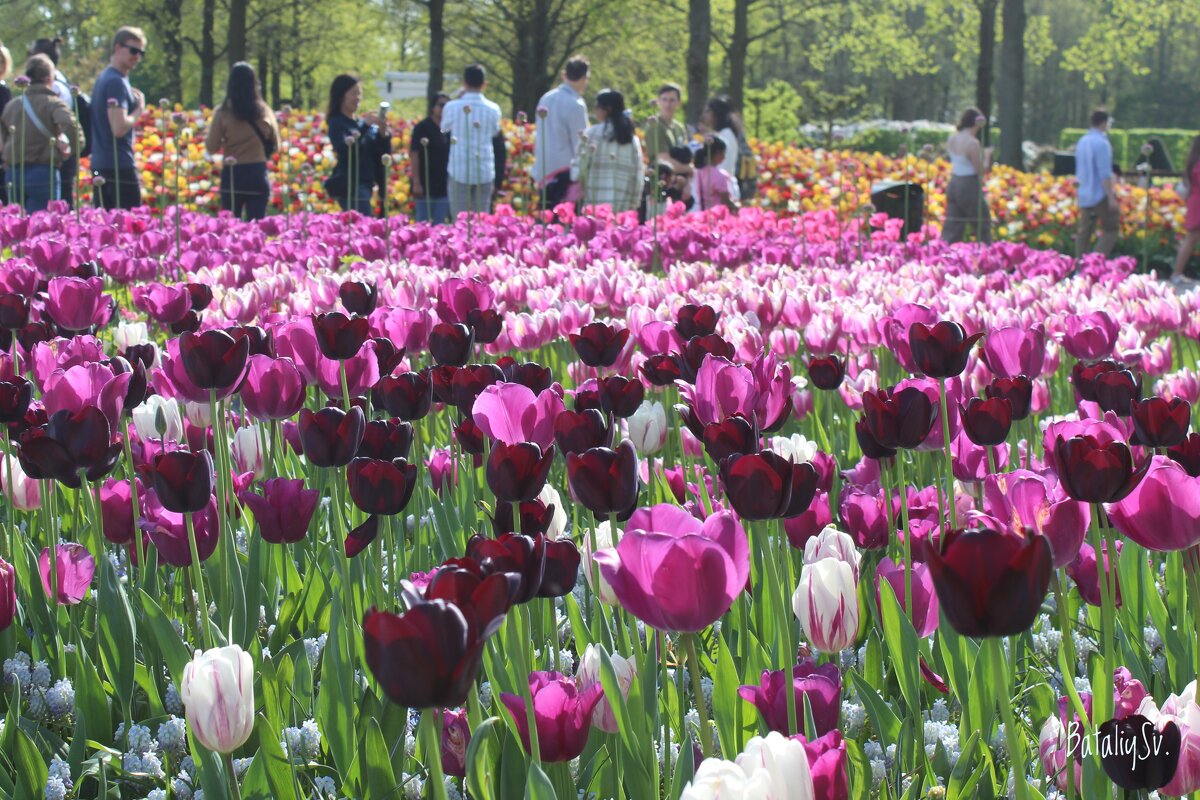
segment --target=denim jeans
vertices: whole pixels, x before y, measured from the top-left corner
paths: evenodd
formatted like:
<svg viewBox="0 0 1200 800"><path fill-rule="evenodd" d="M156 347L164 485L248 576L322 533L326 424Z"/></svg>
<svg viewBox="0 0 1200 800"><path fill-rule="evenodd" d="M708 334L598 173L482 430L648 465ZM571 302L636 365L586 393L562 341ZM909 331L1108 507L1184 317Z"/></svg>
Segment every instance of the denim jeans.
<svg viewBox="0 0 1200 800"><path fill-rule="evenodd" d="M8 170L6 177L9 183L9 195L13 202L22 202L27 213L45 210L49 202L60 197L61 182L57 169L52 171L49 164L34 164L24 165L18 164Z"/></svg>
<svg viewBox="0 0 1200 800"><path fill-rule="evenodd" d="M415 198L415 222L431 222L435 224L444 224L449 220L450 206L449 197L431 198Z"/></svg>
<svg viewBox="0 0 1200 800"><path fill-rule="evenodd" d="M93 186L93 198L95 206L110 210L115 208L128 209L136 208L142 206L140 184L137 169L129 167L123 167L118 170L108 169L95 169L94 174L106 179L102 186Z"/></svg>
<svg viewBox="0 0 1200 800"><path fill-rule="evenodd" d="M220 198L222 210L230 210L236 218L254 220L262 219L266 213L271 191L265 162L257 162L223 167L221 175Z"/></svg>

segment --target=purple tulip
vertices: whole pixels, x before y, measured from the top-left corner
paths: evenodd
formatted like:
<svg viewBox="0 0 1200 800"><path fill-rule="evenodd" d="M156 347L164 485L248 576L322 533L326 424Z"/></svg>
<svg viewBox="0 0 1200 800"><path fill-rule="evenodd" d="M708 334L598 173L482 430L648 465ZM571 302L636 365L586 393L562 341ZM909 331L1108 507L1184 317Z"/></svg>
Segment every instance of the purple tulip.
<svg viewBox="0 0 1200 800"><path fill-rule="evenodd" d="M808 761L814 790L813 797L822 800L849 800L848 759L845 741L841 730L834 729L810 742L800 733L790 738L803 743Z"/></svg>
<svg viewBox="0 0 1200 800"><path fill-rule="evenodd" d="M181 320L191 308L192 299L185 283L165 285L158 282L134 287L131 292L134 306L162 325L171 325Z"/></svg>
<svg viewBox="0 0 1200 800"><path fill-rule="evenodd" d="M318 384L328 397L341 400L343 394L341 379L341 364L345 369L347 388L350 397L358 397L367 394L371 388L381 377L375 342L369 341L364 343L354 355L340 362L322 356L318 364L317 377Z"/></svg>
<svg viewBox="0 0 1200 800"><path fill-rule="evenodd" d="M792 680L797 716L792 730L800 730L804 728L803 709L806 696L811 709L817 736L836 729L840 710L841 676L838 667L830 662L818 667L810 659L793 667ZM759 685L742 685L737 692L742 699L755 705L769 729L788 735L786 683L784 671L763 671Z"/></svg>
<svg viewBox="0 0 1200 800"><path fill-rule="evenodd" d="M996 377L1011 378L1024 374L1032 381L1042 374L1046 355L1045 331L1041 324L1036 324L1029 329L1013 326L998 328L987 333L981 352L982 360Z"/></svg>
<svg viewBox="0 0 1200 800"><path fill-rule="evenodd" d="M1085 314L1072 314L1065 317L1065 331L1063 341L1064 348L1077 359L1089 361L1107 357L1113 352L1121 325L1106 311L1101 310Z"/></svg>
<svg viewBox="0 0 1200 800"><path fill-rule="evenodd" d="M1082 599L1090 605L1098 607L1102 606L1102 595L1099 582L1100 572L1094 548L1089 544L1083 543L1075 557L1066 568L1067 575L1074 581ZM1111 568L1108 553L1108 542L1102 542L1102 550L1104 561L1104 571L1106 580ZM1114 600L1115 607L1120 608L1123 603L1119 578L1114 584L1116 589ZM1119 555L1122 549L1122 541L1116 541L1116 554Z"/></svg>
<svg viewBox="0 0 1200 800"><path fill-rule="evenodd" d="M749 574L749 545L745 533L731 512L717 512L702 523L685 510L670 503L634 510L626 525L625 532L616 549L596 553L602 576L611 586L619 602L626 610L652 627L667 631L694 632L702 630L728 611L734 600L744 590Z"/></svg>
<svg viewBox="0 0 1200 800"><path fill-rule="evenodd" d="M164 507L153 490L148 490L144 496L144 511L138 526L145 532L158 551L159 563L179 567L189 567L192 562L184 514L170 511ZM198 556L202 563L215 552L219 534L216 502L215 495L206 507L194 514L192 518Z"/></svg>
<svg viewBox="0 0 1200 800"><path fill-rule="evenodd" d="M1200 478L1191 477L1180 463L1165 457L1156 455L1142 480L1124 499L1107 507L1115 528L1138 544L1151 550L1166 552L1188 549L1200 542Z"/></svg>
<svg viewBox="0 0 1200 800"><path fill-rule="evenodd" d="M466 709L458 709L453 711L447 710L438 711L442 718L441 757L443 772L447 775L461 778L466 776L466 753L470 743L471 735Z"/></svg>
<svg viewBox="0 0 1200 800"><path fill-rule="evenodd" d="M129 481L109 478L99 490L104 538L115 544L122 545L133 542L136 526L132 504L132 491Z"/></svg>
<svg viewBox="0 0 1200 800"><path fill-rule="evenodd" d="M273 358L263 355L254 355L249 358L247 374L240 393L248 415L261 420L278 420L290 418L297 414L304 403L306 392L305 379L291 358Z"/></svg>
<svg viewBox="0 0 1200 800"><path fill-rule="evenodd" d="M295 543L304 539L321 494L316 490L304 489L304 479L273 478L263 482L261 495L246 491L240 493L237 498L253 512L263 539L273 544Z"/></svg>
<svg viewBox="0 0 1200 800"><path fill-rule="evenodd" d="M99 363L90 363L73 366L68 369L57 369L48 376L43 388L43 402L47 414L52 415L61 409L75 414L87 406L99 407L109 421L112 430L119 430L121 414L127 392L134 376L130 371L116 376L110 367Z"/></svg>
<svg viewBox="0 0 1200 800"><path fill-rule="evenodd" d="M913 608L911 616L918 637L923 638L932 634L939 626L939 606L928 565L921 563L914 563L911 573ZM881 591L880 582L885 579L891 586L901 608L907 612L904 565L885 557L877 564L875 581L877 605L881 608Z"/></svg>
<svg viewBox="0 0 1200 800"><path fill-rule="evenodd" d="M311 317L287 323L275 329L273 335L276 355L281 358L290 358L308 385L317 384L318 372L323 357L320 352Z"/></svg>
<svg viewBox="0 0 1200 800"><path fill-rule="evenodd" d="M557 416L565 410L562 398L554 389L547 389L536 395L526 386L516 383L498 383L486 387L475 400L471 411L473 419L483 432L492 439L510 445L526 442L536 443L544 450L555 441L554 422Z"/></svg>
<svg viewBox="0 0 1200 800"><path fill-rule="evenodd" d="M593 712L603 695L603 689L598 683L580 690L575 680L557 672L532 672L529 677L529 686L532 697L535 722L538 734L540 759L546 762L565 762L577 757L584 751L590 731ZM513 717L527 753L530 748L527 707L523 698L518 694L501 693L501 700Z"/></svg>
<svg viewBox="0 0 1200 800"><path fill-rule="evenodd" d="M1091 511L1089 505L1068 498L1056 482L1038 473L1020 469L987 477L984 484L984 510L1002 525L1009 522L1025 530L1044 535L1051 543L1055 568L1063 568L1076 557L1089 527Z"/></svg>
<svg viewBox="0 0 1200 800"><path fill-rule="evenodd" d="M95 559L84 545L72 543L57 544L55 561L57 601L61 605L74 605L80 603L86 596L95 572ZM50 555L50 548L43 548L39 558L39 568L43 587L47 596L51 596Z"/></svg>
<svg viewBox="0 0 1200 800"><path fill-rule="evenodd" d="M113 302L111 297L103 293L103 279L99 277L84 279L69 277L56 277L49 280L49 298L46 304L46 311L60 327L72 331L83 331L96 326L102 326L108 322L113 312Z"/></svg>

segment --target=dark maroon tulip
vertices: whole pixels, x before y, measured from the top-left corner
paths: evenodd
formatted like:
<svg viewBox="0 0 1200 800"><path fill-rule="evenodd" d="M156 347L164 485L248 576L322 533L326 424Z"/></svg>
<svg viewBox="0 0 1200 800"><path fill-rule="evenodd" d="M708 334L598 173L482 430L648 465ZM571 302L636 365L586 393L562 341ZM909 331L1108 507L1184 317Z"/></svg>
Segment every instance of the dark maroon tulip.
<svg viewBox="0 0 1200 800"><path fill-rule="evenodd" d="M344 551L347 558L353 558L367 548L378 536L379 517L371 514L364 522L350 531L344 541Z"/></svg>
<svg viewBox="0 0 1200 800"><path fill-rule="evenodd" d="M372 398L376 406L380 406L390 415L406 421L414 421L424 418L430 411L433 399L432 384L429 374L424 372L408 372L393 376L385 376L373 387Z"/></svg>
<svg viewBox="0 0 1200 800"><path fill-rule="evenodd" d="M935 547L926 548L926 558L941 608L955 631L964 636L983 637L1017 635L1029 629L1038 615L1047 590L1052 568L1052 551L1048 540L1042 534L1026 538L1013 533L982 529L950 531L942 542L943 553Z"/></svg>
<svg viewBox="0 0 1200 800"><path fill-rule="evenodd" d="M1092 436L1076 436L1069 439L1057 436L1053 454L1054 468L1066 493L1075 500L1092 503L1112 503L1123 499L1135 488L1147 471L1151 463L1149 459L1139 466L1135 466L1129 445L1119 441L1104 443Z"/></svg>
<svg viewBox="0 0 1200 800"><path fill-rule="evenodd" d="M49 341L54 338L55 334L48 323L44 321L32 321L15 332L16 339L23 349L30 353L37 343Z"/></svg>
<svg viewBox="0 0 1200 800"><path fill-rule="evenodd" d="M493 445L487 460L485 475L488 486L496 497L503 502L514 503L528 502L536 498L545 485L554 457L554 446L549 446L545 452L537 444L525 442L510 445L497 440Z"/></svg>
<svg viewBox="0 0 1200 800"><path fill-rule="evenodd" d="M749 455L759 450L758 438L753 423L739 413L720 422L711 423L705 426L701 439L706 453L714 463L719 464L731 455Z"/></svg>
<svg viewBox="0 0 1200 800"><path fill-rule="evenodd" d="M909 327L909 341L913 359L920 372L932 378L951 378L959 375L964 371L971 348L984 334L978 333L967 336L962 324L946 321L940 321L931 327L916 321Z"/></svg>
<svg viewBox="0 0 1200 800"><path fill-rule="evenodd" d="M399 458L408 459L413 439L412 425L395 418L388 420L372 420L367 422L364 429L363 437L356 455L358 457L380 459L388 461Z"/></svg>
<svg viewBox="0 0 1200 800"><path fill-rule="evenodd" d="M671 354L657 354L647 358L640 367L642 374L651 385L660 387L673 385L675 381L681 379L682 373L678 358Z"/></svg>
<svg viewBox="0 0 1200 800"><path fill-rule="evenodd" d="M567 472L570 489L582 505L597 515L622 514L631 511L637 500L639 488L636 452L631 442L624 439L616 450L605 447L592 448L580 454L567 453Z"/></svg>
<svg viewBox="0 0 1200 800"><path fill-rule="evenodd" d="M156 363L158 356L158 350L156 345L151 342L141 344L129 345L121 355L131 363L135 362L139 362L148 369L152 368Z"/></svg>
<svg viewBox="0 0 1200 800"><path fill-rule="evenodd" d="M517 363L513 358L507 356L498 360L497 364L501 369L507 382L521 384L533 391L535 395L551 387L553 383L553 373L548 367L544 367L534 362Z"/></svg>
<svg viewBox="0 0 1200 800"><path fill-rule="evenodd" d="M29 320L30 305L28 297L17 293L7 292L0 294L0 328L12 331L19 329L26 325Z"/></svg>
<svg viewBox="0 0 1200 800"><path fill-rule="evenodd" d="M347 481L352 499L356 506L368 514L388 516L399 514L408 504L417 483L417 467L401 457L391 460L357 457L351 460L347 468Z"/></svg>
<svg viewBox="0 0 1200 800"><path fill-rule="evenodd" d="M554 419L554 435L558 447L564 454L571 453L579 454L591 448L608 446L611 442L612 435L607 416L597 409L590 409L583 411L563 410Z"/></svg>
<svg viewBox="0 0 1200 800"><path fill-rule="evenodd" d="M989 398L1002 398L1008 401L1011 407L1011 415L1014 422L1026 419L1031 411L1032 393L1033 385L1031 380L1023 374L1012 378L1003 377L994 379L985 389L985 395Z"/></svg>
<svg viewBox="0 0 1200 800"><path fill-rule="evenodd" d="M246 338L249 342L249 356L262 355L275 357L273 339L262 327L253 325L245 326L235 326L223 329L234 339Z"/></svg>
<svg viewBox="0 0 1200 800"><path fill-rule="evenodd" d="M470 357L473 341L473 332L467 325L460 323L451 323L441 322L433 327L429 336L429 351L436 364L461 367L467 363Z"/></svg>
<svg viewBox="0 0 1200 800"><path fill-rule="evenodd" d="M1187 438L1190 425L1191 413L1190 403L1183 398L1175 397L1169 402L1158 396L1142 401L1134 400L1130 406L1134 429L1133 444L1152 447L1173 447L1182 443Z"/></svg>
<svg viewBox="0 0 1200 800"><path fill-rule="evenodd" d="M22 466L30 477L40 479L54 479L72 488L79 488L79 472L83 469L88 480L98 480L113 470L122 451L122 438L112 436L110 423L106 415L96 407L86 407L74 413L64 409L53 414L44 426L27 431L20 439L20 457Z"/></svg>
<svg viewBox="0 0 1200 800"><path fill-rule="evenodd" d="M535 500L518 504L502 502L498 503L493 518L493 535L498 536L504 533L518 533L528 536L533 536L546 533L553 521L556 508L553 504L548 505L535 498Z"/></svg>
<svg viewBox="0 0 1200 800"><path fill-rule="evenodd" d="M1128 795L1135 793L1158 790L1172 781L1179 766L1182 746L1182 734L1176 722L1170 721L1160 727L1142 714L1133 714L1119 719L1113 719L1102 723L1097 733L1101 764L1107 776ZM1137 747L1132 756L1129 751L1131 746ZM1194 753L1189 753L1189 758L1194 758Z"/></svg>
<svg viewBox="0 0 1200 800"><path fill-rule="evenodd" d="M877 442L883 447L893 449L897 448L912 449L922 444L931 430L938 413L932 402L925 393L913 386L894 393L890 390L881 390L877 392L864 392L862 396L864 411L868 429Z"/></svg>
<svg viewBox="0 0 1200 800"><path fill-rule="evenodd" d="M348 317L340 312L327 313L315 315L312 322L320 352L327 358L333 360L347 360L357 355L370 334L370 324L366 317Z"/></svg>
<svg viewBox="0 0 1200 800"><path fill-rule="evenodd" d="M213 292L209 285L201 283L187 283L186 287L191 299L191 309L198 313L204 311L211 303L213 299Z"/></svg>
<svg viewBox="0 0 1200 800"><path fill-rule="evenodd" d="M485 636L474 621L474 608L462 609L441 599L418 603L401 615L371 610L364 616L363 627L365 657L368 665L387 697L402 707L426 709L463 706L478 676Z"/></svg>
<svg viewBox="0 0 1200 800"><path fill-rule="evenodd" d="M294 543L303 540L306 535L314 513L320 499L320 494L317 490L304 488L304 481L300 479L272 478L263 482L261 495L246 490L239 493L238 497L241 503L251 510L263 539L272 544Z"/></svg>
<svg viewBox="0 0 1200 800"><path fill-rule="evenodd" d="M820 482L820 478L814 465L808 462L791 465L791 488L789 504L783 516L789 519L805 513L809 508L814 498Z"/></svg>
<svg viewBox="0 0 1200 800"><path fill-rule="evenodd" d="M1130 415L1130 404L1140 398L1142 385L1140 376L1136 376L1128 369L1106 371L1097 377L1094 384L1096 400L1103 411L1111 411L1122 417Z"/></svg>
<svg viewBox="0 0 1200 800"><path fill-rule="evenodd" d="M131 378L123 399L122 412L128 414L144 402L149 393L149 388L146 368L139 360L132 363L120 356L116 356L104 363L117 375L131 373Z"/></svg>
<svg viewBox="0 0 1200 800"><path fill-rule="evenodd" d="M1071 381L1076 391L1082 399L1097 402L1096 388L1095 384L1100 375L1113 371L1120 370L1122 367L1114 361L1106 359L1101 361L1089 364L1082 362L1077 362L1072 366Z"/></svg>
<svg viewBox="0 0 1200 800"><path fill-rule="evenodd" d="M178 336L188 332L198 332L200 325L200 318L198 314L195 310L189 310L180 320L170 324L169 329L171 333Z"/></svg>
<svg viewBox="0 0 1200 800"><path fill-rule="evenodd" d="M15 376L8 380L0 381L0 423L11 424L23 419L30 405L32 398L32 384L23 377Z"/></svg>
<svg viewBox="0 0 1200 800"><path fill-rule="evenodd" d="M770 451L764 451L748 455L735 454L720 463L719 473L723 489L732 506L742 519L747 521L783 518L790 506L792 486L792 462ZM815 491L815 472L813 486Z"/></svg>
<svg viewBox="0 0 1200 800"><path fill-rule="evenodd" d="M468 312L466 323L473 331L475 341L480 344L490 344L496 341L503 328L503 317L494 309L473 309Z"/></svg>
<svg viewBox="0 0 1200 800"><path fill-rule="evenodd" d="M365 317L375 310L378 299L377 289L374 284L361 281L345 281L339 288L339 298L348 313Z"/></svg>
<svg viewBox="0 0 1200 800"><path fill-rule="evenodd" d="M375 352L381 376L391 375L400 365L406 355L406 348L397 346L389 339L375 336L372 340L375 345Z"/></svg>
<svg viewBox="0 0 1200 800"><path fill-rule="evenodd" d="M506 613L521 590L521 576L515 572L508 572L501 569L485 570L479 560L471 557L450 559L434 570L423 593L425 600L444 600L473 613L474 621L485 636L490 636L501 624Z"/></svg>
<svg viewBox="0 0 1200 800"><path fill-rule="evenodd" d="M632 416L641 405L645 394L645 387L639 380L631 380L622 376L610 376L600 381L600 394L602 410L612 413L615 417L623 419Z"/></svg>
<svg viewBox="0 0 1200 800"><path fill-rule="evenodd" d="M710 306L704 305L686 304L677 311L675 327L682 340L686 341L698 336L702 337L714 334L719 316L718 312Z"/></svg>
<svg viewBox="0 0 1200 800"><path fill-rule="evenodd" d="M1011 402L1003 398L981 399L977 397L971 399L966 406L960 406L963 429L970 441L981 446L996 446L1006 441L1013 421Z"/></svg>
<svg viewBox="0 0 1200 800"><path fill-rule="evenodd" d="M464 451L475 456L483 456L486 438L484 433L471 417L466 417L452 429L453 437Z"/></svg>
<svg viewBox="0 0 1200 800"><path fill-rule="evenodd" d="M581 559L579 549L568 539L545 541L544 566L542 580L537 595L538 597L551 598L563 597L573 590L577 581Z"/></svg>
<svg viewBox="0 0 1200 800"><path fill-rule="evenodd" d="M452 400L452 385L454 375L460 367L452 365L437 365L424 370L427 374L432 386L432 398L435 403L450 404Z"/></svg>
<svg viewBox="0 0 1200 800"><path fill-rule="evenodd" d="M318 467L339 467L348 464L356 454L362 439L365 427L365 418L361 408L353 405L349 412L337 407L326 407L314 412L309 409L301 409L299 420L299 434L304 454L310 463Z"/></svg>
<svg viewBox="0 0 1200 800"><path fill-rule="evenodd" d="M696 416L691 407L685 404L678 404L674 406L675 412L680 416L680 420L692 435L698 440L703 441L704 427Z"/></svg>
<svg viewBox="0 0 1200 800"><path fill-rule="evenodd" d="M145 469L149 473L158 499L166 510L177 513L195 513L205 509L213 495L214 471L211 453L206 450L195 452L177 450L158 455L152 464Z"/></svg>
<svg viewBox="0 0 1200 800"><path fill-rule="evenodd" d="M596 410L602 413L607 413L604 406L604 402L599 388L581 388L574 391L571 398L573 407L576 412L582 412L588 410Z"/></svg>
<svg viewBox="0 0 1200 800"><path fill-rule="evenodd" d="M829 391L836 390L844 380L845 374L845 365L841 358L835 355L817 356L810 359L808 363L808 373L813 385L819 389Z"/></svg>
<svg viewBox="0 0 1200 800"><path fill-rule="evenodd" d="M511 599L514 604L527 602L537 596L544 576L546 539L542 536L532 537L515 534L505 534L494 539L478 535L471 537L466 546L466 557L477 562L485 575L504 573L518 576L519 583Z"/></svg>
<svg viewBox="0 0 1200 800"><path fill-rule="evenodd" d="M568 335L569 340L584 364L594 368L610 368L616 361L630 336L630 330L626 328L617 328L598 321L583 326L579 332Z"/></svg>
<svg viewBox="0 0 1200 800"><path fill-rule="evenodd" d="M871 432L866 417L862 416L855 422L855 434L861 450L865 457L877 459L893 458L898 451L893 448L888 448L881 445Z"/></svg>
<svg viewBox="0 0 1200 800"><path fill-rule="evenodd" d="M28 431L46 425L50 420L44 407L35 406L31 405L23 417L13 422L8 424L9 432L11 437L16 438Z"/></svg>
<svg viewBox="0 0 1200 800"><path fill-rule="evenodd" d="M1191 477L1200 477L1200 434L1191 433L1179 444L1167 449L1168 457L1180 464Z"/></svg>
<svg viewBox="0 0 1200 800"><path fill-rule="evenodd" d="M494 364L470 364L456 370L451 381L451 401L464 416L471 416L475 401L487 386L505 382L502 370Z"/></svg>
<svg viewBox="0 0 1200 800"><path fill-rule="evenodd" d="M179 337L179 353L187 376L199 389L223 391L239 385L246 373L250 342L248 338L235 339L226 332L218 330L210 330L198 334L187 332Z"/></svg>
<svg viewBox="0 0 1200 800"><path fill-rule="evenodd" d="M706 356L711 355L729 360L733 360L736 351L733 345L717 334L711 333L706 335L693 337L686 342L679 363L682 374L681 379L688 383L692 383Z"/></svg>

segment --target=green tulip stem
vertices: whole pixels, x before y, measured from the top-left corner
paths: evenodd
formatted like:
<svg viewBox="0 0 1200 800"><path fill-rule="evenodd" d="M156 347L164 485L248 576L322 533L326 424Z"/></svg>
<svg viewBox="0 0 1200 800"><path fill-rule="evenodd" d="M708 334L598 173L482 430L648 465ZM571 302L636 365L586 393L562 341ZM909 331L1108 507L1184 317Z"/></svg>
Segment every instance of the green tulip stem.
<svg viewBox="0 0 1200 800"><path fill-rule="evenodd" d="M135 522L134 539L134 546L138 561L138 569L141 573L143 586L148 582L150 574L145 565L145 544L140 530L137 529L136 523L140 515L136 475L131 451L130 436L122 436L125 458L128 471L131 496L132 518Z"/></svg>
<svg viewBox="0 0 1200 800"><path fill-rule="evenodd" d="M348 388L348 380L346 370L345 361L339 358L339 374L344 406L347 413L351 411L351 403Z"/></svg>
<svg viewBox="0 0 1200 800"><path fill-rule="evenodd" d="M698 633L685 633L684 639L691 678L692 687L698 712L700 729L699 734L701 750L704 759L712 756L712 744L708 711L701 685L701 669L696 644ZM789 705L789 714L794 707L794 692L788 692L791 699Z"/></svg>
<svg viewBox="0 0 1200 800"><path fill-rule="evenodd" d="M15 489L15 482L13 478L13 466L16 458L12 455L12 448L8 426L5 424L2 440L4 465L3 463L3 472L6 486L5 497L8 501L12 510L11 518L11 536L7 528L3 529L3 549L0 556L6 556L12 563L16 562L15 551L18 528L16 518Z"/></svg>
<svg viewBox="0 0 1200 800"><path fill-rule="evenodd" d="M946 499L949 506L951 525L952 529L958 529L958 522L954 491L954 484L948 414L946 384L946 380L943 376L940 380L940 412L945 458L944 466L946 485Z"/></svg>
<svg viewBox="0 0 1200 800"><path fill-rule="evenodd" d="M231 754L225 754L223 758L230 786L230 795L233 800L241 800L241 795L236 773Z"/></svg>
<svg viewBox="0 0 1200 800"><path fill-rule="evenodd" d="M429 797L433 800L447 800L447 795L441 761L441 739L442 721L439 708L423 709L419 725L419 735L421 739L423 755L428 775Z"/></svg>
<svg viewBox="0 0 1200 800"><path fill-rule="evenodd" d="M1025 764L1024 743L1013 712L1009 690L1009 670L1007 660L1003 652L1000 639L996 637L989 637L983 641L983 646L988 649L990 665L993 671L996 699L1004 725L1010 764L1013 774L1016 800L1029 800L1029 789L1025 772ZM1016 641L1014 636L1010 641L1010 647L1016 648Z"/></svg>
<svg viewBox="0 0 1200 800"><path fill-rule="evenodd" d="M197 597L196 603L199 607L197 615L201 630L201 644L205 650L212 648L211 635L208 617L209 609L194 529L193 516L192 512L185 512L185 518L191 562L190 567Z"/></svg>
<svg viewBox="0 0 1200 800"><path fill-rule="evenodd" d="M1103 667L1098 675L1093 675L1093 718L1099 720L1107 720L1112 717L1114 700L1112 691L1115 607L1115 599L1112 594L1109 579L1109 571L1105 569L1103 542L1103 534L1100 521L1103 511L1100 503L1092 503L1089 534L1097 566L1097 579L1101 596L1101 650Z"/></svg>
<svg viewBox="0 0 1200 800"><path fill-rule="evenodd" d="M1192 608L1193 622L1196 626L1197 636L1192 640L1193 657L1196 676L1200 677L1200 546L1194 546L1186 550L1181 551L1187 582L1187 592Z"/></svg>
<svg viewBox="0 0 1200 800"><path fill-rule="evenodd" d="M880 482L884 499L884 507L888 528L887 548L888 556L895 560L897 556L896 533L897 529L896 521L892 512L890 499L892 492L891 470L886 463L886 459L879 459L880 471ZM831 512L832 510L832 497L831 499Z"/></svg>
<svg viewBox="0 0 1200 800"><path fill-rule="evenodd" d="M990 445L985 448L987 457L989 474L997 474L996 459L996 448Z"/></svg>
<svg viewBox="0 0 1200 800"><path fill-rule="evenodd" d="M907 505L907 487L904 468L904 452L898 452L895 459L899 487L898 491L901 501L900 505L904 538L905 613L911 623L913 617L912 613L913 605L912 599L911 540L912 533L909 524ZM885 497L885 504L890 504L890 497Z"/></svg>

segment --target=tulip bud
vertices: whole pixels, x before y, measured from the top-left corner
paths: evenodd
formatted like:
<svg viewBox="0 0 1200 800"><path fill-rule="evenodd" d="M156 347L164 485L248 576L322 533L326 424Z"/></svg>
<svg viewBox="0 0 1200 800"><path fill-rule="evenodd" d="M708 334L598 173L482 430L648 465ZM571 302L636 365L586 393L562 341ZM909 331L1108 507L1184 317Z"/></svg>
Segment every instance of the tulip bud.
<svg viewBox="0 0 1200 800"><path fill-rule="evenodd" d="M18 510L25 511L38 510L41 506L41 485L40 481L29 478L22 467L18 458L11 458L0 459L0 485L2 485L4 499L10 501ZM48 490L54 486L51 481L47 486ZM11 481L8 473L11 469Z"/></svg>
<svg viewBox="0 0 1200 800"><path fill-rule="evenodd" d="M581 691L601 682L602 663L599 650L594 644L588 644L585 650L576 673L576 680ZM632 657L626 658L616 654L610 654L610 660L616 676L618 684L624 698L627 699L633 682L637 674L636 660ZM617 733L618 729L611 706L606 698L602 698L592 714L592 724L601 730L610 733Z"/></svg>
<svg viewBox="0 0 1200 800"><path fill-rule="evenodd" d="M197 741L207 749L222 754L230 754L247 741L254 728L254 666L252 657L235 644L222 648L214 648L204 652L197 650L194 659L185 666L180 689L181 699L185 707L187 720Z"/></svg>
<svg viewBox="0 0 1200 800"><path fill-rule="evenodd" d="M665 443L668 430L665 409L661 402L642 402L634 414L627 419L630 439L640 455L651 455L659 451Z"/></svg>
<svg viewBox="0 0 1200 800"><path fill-rule="evenodd" d="M79 603L87 596L95 571L95 559L84 545L73 543L62 543L57 545L54 568L56 573L54 587L57 592L57 604L74 605ZM47 596L51 596L50 555L50 548L43 548L39 558L39 568L43 587Z"/></svg>
<svg viewBox="0 0 1200 800"><path fill-rule="evenodd" d="M861 556L856 547L853 537L831 525L827 525L818 535L808 540L805 544L803 561L805 565L813 564L825 558L836 558L848 563L852 566L856 582L859 579Z"/></svg>
<svg viewBox="0 0 1200 800"><path fill-rule="evenodd" d="M175 442L182 442L184 434L184 427L180 415L178 404L175 400L159 395L152 395L132 411L133 423L140 439L144 442L156 439ZM208 410L208 405L190 404L186 405Z"/></svg>
<svg viewBox="0 0 1200 800"><path fill-rule="evenodd" d="M857 636L859 616L856 579L853 564L836 558L824 558L803 567L799 585L792 598L793 611L799 620L806 635L817 650L827 653L837 653L853 644Z"/></svg>

